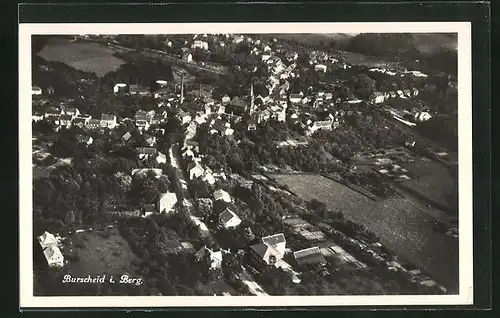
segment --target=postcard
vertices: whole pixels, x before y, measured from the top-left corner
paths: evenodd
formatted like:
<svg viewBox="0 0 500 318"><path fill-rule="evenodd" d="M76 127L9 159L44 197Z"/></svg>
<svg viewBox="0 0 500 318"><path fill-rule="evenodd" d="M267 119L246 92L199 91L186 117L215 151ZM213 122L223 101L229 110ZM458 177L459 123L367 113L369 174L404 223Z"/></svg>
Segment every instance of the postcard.
<svg viewBox="0 0 500 318"><path fill-rule="evenodd" d="M351 23L26 24L19 25L20 289L20 308L125 307L261 307L314 306L469 305L473 303L471 26L469 22Z"/></svg>

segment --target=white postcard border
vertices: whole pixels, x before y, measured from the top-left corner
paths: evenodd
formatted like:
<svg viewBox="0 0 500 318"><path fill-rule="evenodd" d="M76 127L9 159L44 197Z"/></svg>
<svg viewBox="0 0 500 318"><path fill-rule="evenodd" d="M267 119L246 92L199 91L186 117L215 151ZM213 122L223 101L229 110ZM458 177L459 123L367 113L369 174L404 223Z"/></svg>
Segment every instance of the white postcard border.
<svg viewBox="0 0 500 318"><path fill-rule="evenodd" d="M231 307L328 306L457 305L473 305L473 249L472 144L472 79L471 22L394 22L360 23L351 23L205 23L137 24L133 23L73 24L19 24L19 180L20 184L19 219L20 272L20 308L115 307ZM99 296L85 297L33 296L33 266L32 177L31 74L31 35L57 34L168 34L227 33L238 34L277 33L439 33L454 32L458 33L458 48L459 168L459 295L385 296L238 296L224 297L202 296Z"/></svg>

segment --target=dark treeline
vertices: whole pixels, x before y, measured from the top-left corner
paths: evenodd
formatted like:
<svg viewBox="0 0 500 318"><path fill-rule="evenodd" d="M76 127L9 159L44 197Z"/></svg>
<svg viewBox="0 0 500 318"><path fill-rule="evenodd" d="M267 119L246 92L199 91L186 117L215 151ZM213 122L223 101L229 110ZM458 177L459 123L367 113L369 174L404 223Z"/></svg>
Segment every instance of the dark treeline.
<svg viewBox="0 0 500 318"><path fill-rule="evenodd" d="M419 69L424 72L428 71L436 73L439 72L444 72L451 75L456 76L457 72L458 63L456 50L447 48L443 46L439 46L432 52L423 52L420 48L419 40L418 39L419 35L400 33L381 34L371 33L369 34L360 34L352 38L346 45L345 50L373 56L389 58L407 62L418 60Z"/></svg>

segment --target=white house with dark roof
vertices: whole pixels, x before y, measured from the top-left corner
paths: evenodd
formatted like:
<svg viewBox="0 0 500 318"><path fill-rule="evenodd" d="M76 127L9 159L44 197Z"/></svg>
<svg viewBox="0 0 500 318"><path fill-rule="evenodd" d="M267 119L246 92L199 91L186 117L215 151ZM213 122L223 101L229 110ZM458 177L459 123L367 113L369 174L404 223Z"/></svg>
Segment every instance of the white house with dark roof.
<svg viewBox="0 0 500 318"><path fill-rule="evenodd" d="M230 229L235 228L241 224L241 220L230 208L226 207L219 215L218 219L218 223L219 227L227 229Z"/></svg>
<svg viewBox="0 0 500 318"><path fill-rule="evenodd" d="M231 197L229 194L229 193L222 189L221 189L214 191L213 195L214 199L214 201L217 201L222 200L228 203L232 202L231 201Z"/></svg>
<svg viewBox="0 0 500 318"><path fill-rule="evenodd" d="M117 125L117 118L115 115L107 114L102 114L101 117L101 127L105 128L114 129Z"/></svg>
<svg viewBox="0 0 500 318"><path fill-rule="evenodd" d="M46 259L47 263L50 267L63 267L64 265L64 257L61 252L59 248L56 246L48 246L50 247L46 247L43 251L43 253Z"/></svg>
<svg viewBox="0 0 500 318"><path fill-rule="evenodd" d="M200 261L206 258L208 258L209 262L209 267L210 269L214 269L221 268L223 258L222 251L214 251L205 246L195 253L195 256L198 261Z"/></svg>
<svg viewBox="0 0 500 318"><path fill-rule="evenodd" d="M282 259L285 253L286 247L286 241L285 237L283 233L280 233L268 236L262 238L262 242L254 245L250 246L250 255L256 260L258 264L262 264L276 266L276 262Z"/></svg>
<svg viewBox="0 0 500 318"><path fill-rule="evenodd" d="M56 237L51 233L45 231L42 235L37 238L38 241L45 257L48 265L52 267L60 267L64 266L64 258L58 246L59 243Z"/></svg>

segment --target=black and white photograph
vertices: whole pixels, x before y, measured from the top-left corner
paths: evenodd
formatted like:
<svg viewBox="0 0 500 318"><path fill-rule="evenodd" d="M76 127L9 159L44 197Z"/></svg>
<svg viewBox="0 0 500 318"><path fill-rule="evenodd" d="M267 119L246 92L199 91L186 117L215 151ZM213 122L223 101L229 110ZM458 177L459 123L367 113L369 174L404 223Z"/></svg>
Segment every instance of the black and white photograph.
<svg viewBox="0 0 500 318"><path fill-rule="evenodd" d="M178 24L144 25L138 24L20 25L20 147L22 200L20 213L21 239L21 292L27 306L84 306L83 298L111 306L222 306L264 305L472 304L472 204L470 24L464 23L414 23L367 23Z"/></svg>

